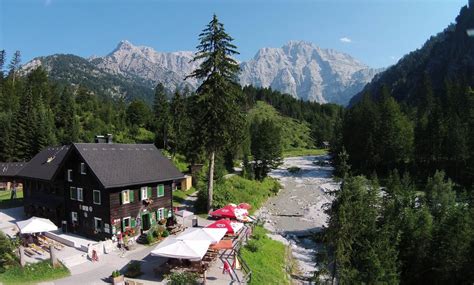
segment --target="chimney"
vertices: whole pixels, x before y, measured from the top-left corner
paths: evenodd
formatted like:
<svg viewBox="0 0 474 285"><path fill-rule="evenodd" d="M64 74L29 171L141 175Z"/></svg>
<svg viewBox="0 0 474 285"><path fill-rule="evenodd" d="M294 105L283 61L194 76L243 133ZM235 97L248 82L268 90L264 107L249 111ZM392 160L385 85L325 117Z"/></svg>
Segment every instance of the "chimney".
<svg viewBox="0 0 474 285"><path fill-rule="evenodd" d="M106 138L102 135L96 135L95 138L95 143L106 143Z"/></svg>
<svg viewBox="0 0 474 285"><path fill-rule="evenodd" d="M111 134L107 134L106 142L109 144L112 144L113 142L113 135Z"/></svg>

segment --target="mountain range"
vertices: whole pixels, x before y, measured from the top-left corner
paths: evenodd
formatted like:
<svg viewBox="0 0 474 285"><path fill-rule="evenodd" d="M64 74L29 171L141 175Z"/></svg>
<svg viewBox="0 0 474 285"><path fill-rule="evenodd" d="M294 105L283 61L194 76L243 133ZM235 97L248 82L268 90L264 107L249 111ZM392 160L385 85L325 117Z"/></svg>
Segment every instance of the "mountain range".
<svg viewBox="0 0 474 285"><path fill-rule="evenodd" d="M27 72L40 65L47 70L52 80L75 85L83 84L93 91L107 96L120 97L129 100L140 98L150 102L153 95L153 89L158 83L162 83L169 90L182 89L187 88L194 91L200 83L195 79L183 80L188 75L198 66L199 62L192 61L193 51L161 52L145 46L136 46L125 40L120 42L114 50L106 56L85 58L73 55L58 54L36 58L24 65L22 69ZM241 69L239 79L242 86L251 85L258 87L268 87L291 95L296 98L322 103L334 103L346 105L352 97L360 91L381 70L370 68L347 54L329 49L323 49L305 41L291 41L280 48L263 48L259 50L252 60L240 63Z"/></svg>

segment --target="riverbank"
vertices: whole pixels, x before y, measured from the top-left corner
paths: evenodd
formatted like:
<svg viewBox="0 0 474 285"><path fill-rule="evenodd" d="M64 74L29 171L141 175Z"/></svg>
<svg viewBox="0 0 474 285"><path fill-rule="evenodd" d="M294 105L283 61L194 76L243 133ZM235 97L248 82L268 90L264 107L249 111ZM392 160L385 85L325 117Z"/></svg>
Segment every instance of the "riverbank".
<svg viewBox="0 0 474 285"><path fill-rule="evenodd" d="M270 197L264 205L256 214L265 222L264 227L272 233L270 237L283 242L291 247L294 257L298 262L301 274L300 278L309 278L315 269L314 257L318 246L310 238L311 234L322 230L327 224L327 216L324 211L334 198L329 193L338 190L340 185L332 179L333 168L325 163L329 158L326 154L321 156L285 157L283 165L271 172L270 176L278 179L283 188L276 196ZM301 170L289 172L288 169L298 167Z"/></svg>

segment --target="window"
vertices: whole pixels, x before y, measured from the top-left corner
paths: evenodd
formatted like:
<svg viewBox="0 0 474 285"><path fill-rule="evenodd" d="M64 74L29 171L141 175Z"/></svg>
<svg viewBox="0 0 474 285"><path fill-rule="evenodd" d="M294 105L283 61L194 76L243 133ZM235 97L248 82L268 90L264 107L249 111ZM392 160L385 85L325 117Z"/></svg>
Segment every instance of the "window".
<svg viewBox="0 0 474 285"><path fill-rule="evenodd" d="M126 217L122 219L122 226L124 231L128 228L132 227L131 226L131 219L130 217Z"/></svg>
<svg viewBox="0 0 474 285"><path fill-rule="evenodd" d="M86 168L85 163L81 163L80 166L80 173L83 175L87 174L86 173Z"/></svg>
<svg viewBox="0 0 474 285"><path fill-rule="evenodd" d="M93 203L97 205L100 205L101 203L101 192L98 190L93 190Z"/></svg>
<svg viewBox="0 0 474 285"><path fill-rule="evenodd" d="M81 188L77 188L77 200L82 202L83 200L83 189Z"/></svg>
<svg viewBox="0 0 474 285"><path fill-rule="evenodd" d="M164 208L159 208L156 214L157 214L157 221L159 221L165 218L164 212Z"/></svg>
<svg viewBox="0 0 474 285"><path fill-rule="evenodd" d="M77 212L71 212L71 219L72 223L77 223L78 221L78 216Z"/></svg>
<svg viewBox="0 0 474 285"><path fill-rule="evenodd" d="M164 185L162 184L160 185L158 185L157 188L157 196L159 197L163 197L164 195Z"/></svg>
<svg viewBox="0 0 474 285"><path fill-rule="evenodd" d="M94 218L94 225L95 231L100 232L102 231L102 219L95 217Z"/></svg>
<svg viewBox="0 0 474 285"><path fill-rule="evenodd" d="M72 169L68 169L67 172L67 178L68 182L72 182Z"/></svg>
<svg viewBox="0 0 474 285"><path fill-rule="evenodd" d="M77 194L76 187L70 187L70 199L73 200L77 200Z"/></svg>
<svg viewBox="0 0 474 285"><path fill-rule="evenodd" d="M147 187L141 187L141 200L145 200L148 199L148 191Z"/></svg>
<svg viewBox="0 0 474 285"><path fill-rule="evenodd" d="M134 191L132 190L123 190L121 193L121 204L126 204L130 203L134 201Z"/></svg>

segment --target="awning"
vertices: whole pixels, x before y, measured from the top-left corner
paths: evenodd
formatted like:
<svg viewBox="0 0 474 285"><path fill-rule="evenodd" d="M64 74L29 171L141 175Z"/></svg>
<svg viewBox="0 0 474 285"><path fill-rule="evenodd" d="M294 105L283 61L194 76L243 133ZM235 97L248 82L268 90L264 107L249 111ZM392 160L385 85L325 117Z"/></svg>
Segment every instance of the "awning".
<svg viewBox="0 0 474 285"><path fill-rule="evenodd" d="M194 261L201 260L206 253L210 245L210 241L198 240L180 240L173 237L169 237L160 243L151 253L152 255L157 256L179 259L188 259Z"/></svg>
<svg viewBox="0 0 474 285"><path fill-rule="evenodd" d="M44 232L54 231L58 229L56 225L48 219L41 218L37 217L33 217L29 219L28 220L16 222L21 234L33 233Z"/></svg>
<svg viewBox="0 0 474 285"><path fill-rule="evenodd" d="M214 244L218 242L224 237L227 232L227 229L221 228L187 228L187 229L176 237L176 239L185 240L205 240L211 242L211 244Z"/></svg>
<svg viewBox="0 0 474 285"><path fill-rule="evenodd" d="M219 228L226 229L228 234L233 234L238 233L243 226L243 223L237 222L233 222L229 220L222 219L220 220L215 222L205 227L208 228Z"/></svg>

